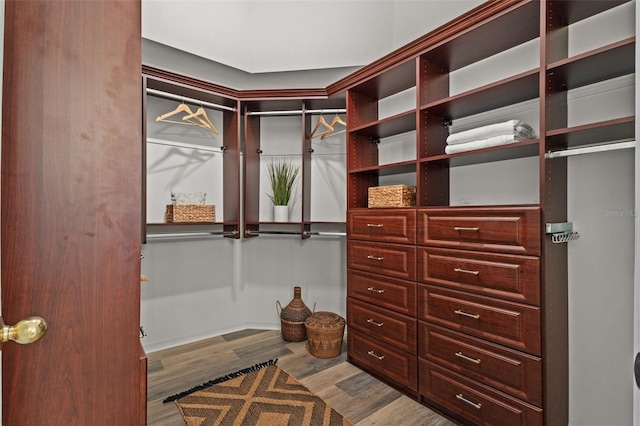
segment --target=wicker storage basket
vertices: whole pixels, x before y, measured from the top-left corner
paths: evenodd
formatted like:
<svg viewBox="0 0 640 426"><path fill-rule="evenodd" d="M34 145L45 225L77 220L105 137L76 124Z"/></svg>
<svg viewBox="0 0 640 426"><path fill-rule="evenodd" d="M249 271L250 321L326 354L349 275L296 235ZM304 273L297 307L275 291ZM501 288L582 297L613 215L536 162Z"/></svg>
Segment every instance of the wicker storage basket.
<svg viewBox="0 0 640 426"><path fill-rule="evenodd" d="M166 223L199 222L215 222L215 205L184 204L171 204L166 206Z"/></svg>
<svg viewBox="0 0 640 426"><path fill-rule="evenodd" d="M416 187L410 187L406 185L388 185L390 186L368 187L368 208L408 207L415 206L416 200Z"/></svg>
<svg viewBox="0 0 640 426"><path fill-rule="evenodd" d="M305 321L306 331L309 343L309 352L317 358L333 358L339 355L341 352L345 326L345 320L340 316L332 312L319 311L308 317Z"/></svg>
<svg viewBox="0 0 640 426"><path fill-rule="evenodd" d="M312 314L311 310L306 306L301 297L301 287L296 286L294 289L294 297L286 307L282 308L280 302L276 300L276 307L281 323L281 330L283 340L291 342L298 342L306 340L307 338L305 326L305 319Z"/></svg>

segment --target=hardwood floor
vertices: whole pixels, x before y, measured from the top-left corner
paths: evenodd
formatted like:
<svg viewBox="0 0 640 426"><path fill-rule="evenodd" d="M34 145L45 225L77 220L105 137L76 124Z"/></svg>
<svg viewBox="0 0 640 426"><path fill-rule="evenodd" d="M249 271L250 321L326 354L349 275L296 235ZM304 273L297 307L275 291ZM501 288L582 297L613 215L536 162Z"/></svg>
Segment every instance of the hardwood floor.
<svg viewBox="0 0 640 426"><path fill-rule="evenodd" d="M449 426L454 424L425 407L346 362L346 341L339 356L331 359L317 359L309 353L305 342L284 342L279 331L245 330L153 353L148 354L148 426L176 426L185 424L174 403L161 403L164 398L207 381L255 364L277 358L279 366L293 376L358 426L371 425L416 426L420 425Z"/></svg>

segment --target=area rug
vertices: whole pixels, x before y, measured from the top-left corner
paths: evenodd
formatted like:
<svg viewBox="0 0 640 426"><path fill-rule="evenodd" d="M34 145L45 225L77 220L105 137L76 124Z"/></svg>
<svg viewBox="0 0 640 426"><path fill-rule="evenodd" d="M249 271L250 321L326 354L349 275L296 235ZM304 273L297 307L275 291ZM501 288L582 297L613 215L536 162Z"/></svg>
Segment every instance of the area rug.
<svg viewBox="0 0 640 426"><path fill-rule="evenodd" d="M338 413L319 397L311 392L297 380L279 367L272 360L209 382L168 398L164 402L175 400L179 410L188 426L228 425L247 426L354 426L351 422Z"/></svg>

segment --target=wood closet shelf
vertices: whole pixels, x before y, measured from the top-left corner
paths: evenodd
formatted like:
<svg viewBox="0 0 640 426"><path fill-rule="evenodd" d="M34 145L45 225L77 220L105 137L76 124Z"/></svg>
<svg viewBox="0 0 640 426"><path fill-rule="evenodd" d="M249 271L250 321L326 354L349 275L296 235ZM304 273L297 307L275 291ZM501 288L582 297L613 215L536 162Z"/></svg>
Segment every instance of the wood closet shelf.
<svg viewBox="0 0 640 426"><path fill-rule="evenodd" d="M435 156L423 158L420 160L422 164L429 163L436 165L439 164L443 167L453 167L485 163L504 160L537 156L539 153L539 139L533 139L498 147L486 148L463 153L435 155Z"/></svg>
<svg viewBox="0 0 640 426"><path fill-rule="evenodd" d="M357 85L357 91L361 96L370 98L374 103L376 99L386 97L414 87L416 83L416 79L415 64L413 60L409 59L386 69L381 73L372 77L367 78L363 81L359 81Z"/></svg>
<svg viewBox="0 0 640 426"><path fill-rule="evenodd" d="M290 228L294 225L299 226L301 238L308 238L316 226L322 231L334 233L344 229L344 221L313 221L311 215L311 164L312 146L307 136L311 131L311 114L305 112L312 110L332 110L345 108L345 93L328 94L325 89L236 90L205 81L148 66L142 66L143 97L146 101L146 89L152 89L178 96L216 104L233 110L223 112L223 184L223 212L217 212L221 220L210 223L173 223L169 224L151 223L146 224L146 209L143 207L143 231L142 240L146 242L146 233L163 233L170 228L180 234L182 228L188 233L195 229L213 229L222 228L225 236L235 238L256 236L262 225ZM300 179L302 210L300 217L285 223L260 220L260 182L261 178L260 153L266 142L261 141L260 129L261 113L267 114L272 112L281 117L285 115L301 117L300 126L299 149L289 155L299 155L302 160ZM240 136L244 129L244 167L240 167ZM240 214L244 215L245 231L240 233ZM244 171L244 186L240 186L240 170ZM240 210L240 195L244 194L244 210ZM143 117L146 117L146 102L143 102ZM143 120L143 128L146 141L146 120ZM143 185L146 189L146 176L143 176Z"/></svg>
<svg viewBox="0 0 640 426"><path fill-rule="evenodd" d="M598 14L605 12L618 6L626 3L630 0L616 0L594 1L585 2L582 0L562 0L562 1L553 1L553 10L564 18L566 22L566 25L570 25Z"/></svg>
<svg viewBox="0 0 640 426"><path fill-rule="evenodd" d="M415 111L409 111L383 119L374 121L354 128L349 131L369 137L373 139L379 139L417 129L416 128Z"/></svg>
<svg viewBox="0 0 640 426"><path fill-rule="evenodd" d="M354 174L371 174L377 176L381 176L397 174L402 173L407 173L415 171L415 161L404 161L406 162L393 163L381 165L374 165L365 167L355 168L349 171L349 173Z"/></svg>
<svg viewBox="0 0 640 426"><path fill-rule="evenodd" d="M487 2L351 75L334 87L345 87L348 116L347 159L347 253L348 361L462 424L531 425L566 425L568 421L568 325L567 244L553 244L543 228L545 223L571 221L567 217L567 157L545 158L546 152L588 145L620 142L635 138L635 116L614 117L576 125L570 123L569 91L633 74L635 70L635 37L630 37L569 56L570 25L613 9L629 1L529 0L499 0ZM539 204L452 206L450 199L450 174L455 167L532 157L538 161ZM450 124L455 120L479 121L485 116L509 116L508 110L526 111L540 121L536 139L449 155L445 153ZM452 83L464 67L495 62L500 53L516 54L533 50L540 60L537 67L458 93L452 93ZM417 186L416 208L367 209L367 189L391 181ZM368 316L404 319L403 334L417 320L417 354L404 336L399 342L384 334L368 332L367 325L358 323ZM379 118L380 104L408 89L415 89L416 105L401 114ZM404 133L415 131L415 158L387 158L389 146L386 139L412 141ZM417 369L417 385L409 376ZM598 18L584 25L598 25ZM387 224L394 231L385 235Z"/></svg>
<svg viewBox="0 0 640 426"><path fill-rule="evenodd" d="M443 73L449 73L477 62L529 41L539 38L540 9L538 1L531 0L527 1L510 1L488 2L484 3L492 10L475 8L477 15L471 11L472 16L481 21L476 25L465 28L465 23L460 20L455 20L443 27L446 37L442 42L433 44L426 40L425 52L422 56L423 60L431 62L440 66Z"/></svg>
<svg viewBox="0 0 640 426"><path fill-rule="evenodd" d="M311 111L345 109L344 93L331 97L325 96L284 96L276 91L264 91L261 98L248 99L243 104L244 126L244 211L244 234L246 238L258 236L262 227L267 226L271 229L278 227L290 228L294 225L299 227L300 238L306 239L312 235L314 225L325 228L332 227L332 231L339 232L344 228L344 221L314 221L311 213L312 181L312 157L314 150L310 136L315 125ZM292 139L298 147L294 152L287 152L282 156L297 156L302 160L298 179L299 194L302 205L300 215L285 223L266 220L260 216L261 182L261 161L264 151L268 151L269 144L263 136L263 120L268 120L272 117L284 117L285 115L293 119L299 118L299 133L296 140ZM325 119L330 122L335 113L327 111ZM268 188L263 186L262 192Z"/></svg>
<svg viewBox="0 0 640 426"><path fill-rule="evenodd" d="M617 141L630 140L635 137L635 116L631 116L609 120L572 127L549 130L546 137L548 151L567 148L574 148L587 145L599 144Z"/></svg>
<svg viewBox="0 0 640 426"><path fill-rule="evenodd" d="M635 37L631 37L624 40L568 58L551 63L547 67L548 78L557 85L569 90L618 77L635 73L635 66L629 58L635 58ZM600 65L608 64L604 67Z"/></svg>
<svg viewBox="0 0 640 426"><path fill-rule="evenodd" d="M239 103L228 90L217 85L200 81L168 72L148 67L143 67L142 80L143 115L143 153L145 173L142 178L144 191L142 199L142 242L145 243L147 234L155 233L159 229L161 234L165 228L172 227L178 234L184 230L191 231L195 228L222 229L225 237L239 239L240 211L240 150ZM227 108L222 110L222 128L218 129L221 133L221 145L225 147L223 151L222 170L223 181L221 187L223 194L223 204L222 209L218 208L217 215L220 221L203 223L147 223L146 199L147 195L147 176L146 172L147 162L147 95L147 89L152 89L168 94L214 104Z"/></svg>
<svg viewBox="0 0 640 426"><path fill-rule="evenodd" d="M539 96L539 76L538 69L535 69L460 94L442 99L423 105L420 109L430 114L436 114L443 117L443 121L454 120L458 118L476 114L534 99Z"/></svg>

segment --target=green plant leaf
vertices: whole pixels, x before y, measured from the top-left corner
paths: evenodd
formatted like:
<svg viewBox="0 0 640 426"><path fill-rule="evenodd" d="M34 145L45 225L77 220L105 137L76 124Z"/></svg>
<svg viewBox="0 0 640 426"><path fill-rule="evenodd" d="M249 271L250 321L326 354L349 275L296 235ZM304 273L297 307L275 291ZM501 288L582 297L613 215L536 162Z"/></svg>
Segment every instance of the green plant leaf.
<svg viewBox="0 0 640 426"><path fill-rule="evenodd" d="M292 189L299 172L300 167L282 159L273 160L268 164L267 168L272 191L272 195L268 195L274 205L287 205L289 202L292 195Z"/></svg>

